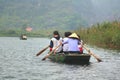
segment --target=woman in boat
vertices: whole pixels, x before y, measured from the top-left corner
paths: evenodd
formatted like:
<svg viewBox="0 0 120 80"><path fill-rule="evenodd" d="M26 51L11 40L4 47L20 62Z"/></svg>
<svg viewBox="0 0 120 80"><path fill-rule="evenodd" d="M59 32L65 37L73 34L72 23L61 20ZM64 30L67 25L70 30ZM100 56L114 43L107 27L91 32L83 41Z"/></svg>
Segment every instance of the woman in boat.
<svg viewBox="0 0 120 80"><path fill-rule="evenodd" d="M51 38L50 45L50 51L54 50L60 43L62 40L62 38L60 36L58 31L54 31L53 34L53 38ZM58 53L62 52L62 44L61 46L57 48L54 52L55 54L57 52Z"/></svg>
<svg viewBox="0 0 120 80"><path fill-rule="evenodd" d="M61 43L63 44L63 45L67 43L68 45L68 53L79 53L80 55L80 51L78 46L79 44L79 37L76 33L72 33L69 37L69 39Z"/></svg>
<svg viewBox="0 0 120 80"><path fill-rule="evenodd" d="M66 37L63 38L63 42L66 42L69 38L68 37L73 33L69 32L65 32L64 35ZM68 52L68 43L64 43L66 44L63 44L63 52L66 53Z"/></svg>

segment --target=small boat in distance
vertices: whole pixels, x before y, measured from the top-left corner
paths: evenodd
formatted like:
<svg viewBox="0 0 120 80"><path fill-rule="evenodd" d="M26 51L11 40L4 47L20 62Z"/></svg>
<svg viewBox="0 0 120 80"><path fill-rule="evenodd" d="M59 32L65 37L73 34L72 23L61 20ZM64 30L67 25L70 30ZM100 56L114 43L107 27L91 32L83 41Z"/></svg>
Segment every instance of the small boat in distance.
<svg viewBox="0 0 120 80"><path fill-rule="evenodd" d="M89 65L90 63L90 57L92 56L86 53L80 54L72 54L74 53L68 54L59 53L57 54L51 54L48 58L52 61L60 63L70 64L83 65Z"/></svg>
<svg viewBox="0 0 120 80"><path fill-rule="evenodd" d="M27 38L26 34L22 34L20 37L21 40L27 40Z"/></svg>

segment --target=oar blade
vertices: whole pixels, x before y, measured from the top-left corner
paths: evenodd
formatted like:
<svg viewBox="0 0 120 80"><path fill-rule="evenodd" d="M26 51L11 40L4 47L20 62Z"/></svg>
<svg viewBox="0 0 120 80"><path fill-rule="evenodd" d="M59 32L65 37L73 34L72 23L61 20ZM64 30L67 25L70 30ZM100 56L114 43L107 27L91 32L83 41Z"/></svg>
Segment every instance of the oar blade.
<svg viewBox="0 0 120 80"><path fill-rule="evenodd" d="M44 52L46 50L44 50L40 51L40 52L35 55L38 56Z"/></svg>
<svg viewBox="0 0 120 80"><path fill-rule="evenodd" d="M36 54L36 56L38 56L43 53L43 52L49 48L49 45Z"/></svg>
<svg viewBox="0 0 120 80"><path fill-rule="evenodd" d="M46 60L46 58L43 58L42 61Z"/></svg>
<svg viewBox="0 0 120 80"><path fill-rule="evenodd" d="M98 62L102 62L102 60L101 59L97 59Z"/></svg>
<svg viewBox="0 0 120 80"><path fill-rule="evenodd" d="M53 52L52 50L50 53L45 56L42 60L43 61L47 59L45 58L48 58Z"/></svg>
<svg viewBox="0 0 120 80"><path fill-rule="evenodd" d="M83 47L87 50L89 54L93 56L93 57L97 59L98 62L102 62L102 60L96 55L92 52L89 50L91 49L89 49L83 45Z"/></svg>

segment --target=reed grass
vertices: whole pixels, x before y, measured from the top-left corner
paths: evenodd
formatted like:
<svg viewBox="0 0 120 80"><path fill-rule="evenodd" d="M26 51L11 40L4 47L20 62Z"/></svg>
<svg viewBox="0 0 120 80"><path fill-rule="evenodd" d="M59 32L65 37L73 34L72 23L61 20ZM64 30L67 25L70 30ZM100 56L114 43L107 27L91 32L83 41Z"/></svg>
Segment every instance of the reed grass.
<svg viewBox="0 0 120 80"><path fill-rule="evenodd" d="M94 45L101 47L113 49L120 49L120 22L116 21L112 21L114 22L106 22L99 24L99 23L92 26L88 28L81 28L75 31L77 33L81 36L81 38L84 42L89 44Z"/></svg>

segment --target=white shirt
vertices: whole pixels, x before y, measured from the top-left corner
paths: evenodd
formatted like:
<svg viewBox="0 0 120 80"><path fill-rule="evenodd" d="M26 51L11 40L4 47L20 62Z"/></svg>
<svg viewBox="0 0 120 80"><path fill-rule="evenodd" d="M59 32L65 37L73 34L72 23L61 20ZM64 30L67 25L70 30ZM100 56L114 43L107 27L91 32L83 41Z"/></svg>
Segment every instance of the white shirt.
<svg viewBox="0 0 120 80"><path fill-rule="evenodd" d="M60 40L62 43L62 38L61 38L58 40L55 38L50 39L52 40L53 44L53 50L60 44ZM62 45L56 49L56 52L60 52L62 49Z"/></svg>
<svg viewBox="0 0 120 80"><path fill-rule="evenodd" d="M69 43L65 43L64 45L63 43L63 51L68 51L68 47L69 49L68 44ZM63 42L66 42L68 39L66 36L63 40Z"/></svg>
<svg viewBox="0 0 120 80"><path fill-rule="evenodd" d="M67 40L62 43L64 44L68 43L68 47L69 45L68 50L69 51L79 51L78 45L79 41L80 40L69 38Z"/></svg>

